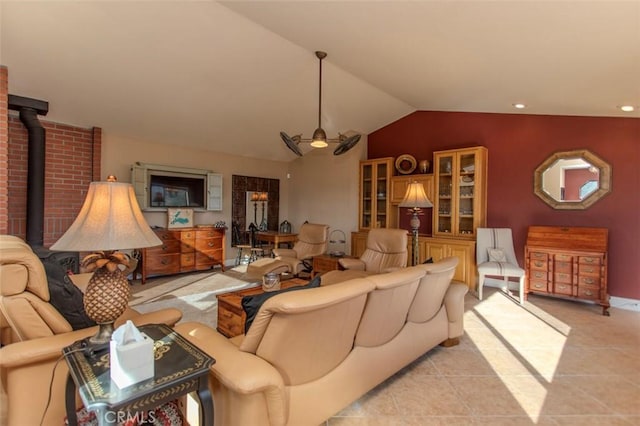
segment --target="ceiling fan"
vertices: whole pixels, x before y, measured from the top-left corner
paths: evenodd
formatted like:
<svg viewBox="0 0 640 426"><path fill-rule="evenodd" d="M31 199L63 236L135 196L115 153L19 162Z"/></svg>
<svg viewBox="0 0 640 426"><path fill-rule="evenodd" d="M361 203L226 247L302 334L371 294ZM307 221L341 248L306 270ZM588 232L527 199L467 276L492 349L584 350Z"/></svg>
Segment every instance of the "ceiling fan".
<svg viewBox="0 0 640 426"><path fill-rule="evenodd" d="M339 133L338 137L328 139L325 132L321 126L322 87L322 60L327 57L327 52L317 51L314 53L319 60L319 95L318 118L318 128L315 130L311 139L302 138L301 134L292 137L281 131L280 136L289 149L299 156L303 155L298 146L301 143L308 143L315 148L323 148L327 147L329 143L339 143L332 154L339 155L343 154L355 146L361 138L360 133L349 137Z"/></svg>

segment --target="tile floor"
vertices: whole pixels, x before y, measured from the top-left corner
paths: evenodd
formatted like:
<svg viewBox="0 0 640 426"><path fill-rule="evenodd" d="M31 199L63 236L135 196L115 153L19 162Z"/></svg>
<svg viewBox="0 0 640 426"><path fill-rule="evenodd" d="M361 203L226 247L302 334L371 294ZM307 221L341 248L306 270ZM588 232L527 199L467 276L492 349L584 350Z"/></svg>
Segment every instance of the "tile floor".
<svg viewBox="0 0 640 426"><path fill-rule="evenodd" d="M465 300L465 333L459 346L448 348L437 347L377 387L325 423L329 426L359 425L533 425L640 425L640 313L612 308L610 317L602 316L600 306L534 296L522 307L496 290L489 288L482 303L469 293Z"/></svg>

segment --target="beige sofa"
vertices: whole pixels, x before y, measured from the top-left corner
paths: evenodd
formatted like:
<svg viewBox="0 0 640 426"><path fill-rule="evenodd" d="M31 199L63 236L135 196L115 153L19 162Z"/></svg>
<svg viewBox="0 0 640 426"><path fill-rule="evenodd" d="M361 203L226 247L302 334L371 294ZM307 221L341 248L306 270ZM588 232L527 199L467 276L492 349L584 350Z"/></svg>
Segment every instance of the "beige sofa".
<svg viewBox="0 0 640 426"><path fill-rule="evenodd" d="M68 370L65 362L60 360L63 348L81 339L95 335L97 326L74 331L69 323L49 302L50 296L44 266L29 246L17 237L2 235L0 239L0 330L3 346L0 350L0 425L62 425L65 417L64 394ZM116 322L116 327L129 318L136 324L162 323L172 326L181 319L182 313L175 309L166 309L145 314L141 314L129 308Z"/></svg>
<svg viewBox="0 0 640 426"><path fill-rule="evenodd" d="M318 425L438 344L455 345L463 332L464 295L467 291L466 285L450 283L459 259L447 258L437 263L400 269L389 273L358 278L326 285L330 281L339 281L340 271L331 272L324 276L321 287L279 294L263 304L247 334L228 339L205 325L193 322L177 325L176 330L215 358L217 362L212 366L210 384L214 397L216 425ZM352 277L352 271L346 271L346 275Z"/></svg>

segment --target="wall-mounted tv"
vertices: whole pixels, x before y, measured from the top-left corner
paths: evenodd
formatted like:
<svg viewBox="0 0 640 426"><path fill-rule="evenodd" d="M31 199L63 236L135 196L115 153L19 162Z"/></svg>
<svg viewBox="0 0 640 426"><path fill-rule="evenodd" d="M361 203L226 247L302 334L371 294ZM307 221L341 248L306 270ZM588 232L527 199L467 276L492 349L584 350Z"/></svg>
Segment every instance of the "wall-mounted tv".
<svg viewBox="0 0 640 426"><path fill-rule="evenodd" d="M148 170L148 181L150 187L148 205L152 207L180 207L205 208L206 192L206 175L202 175L180 174L162 171Z"/></svg>
<svg viewBox="0 0 640 426"><path fill-rule="evenodd" d="M138 203L143 211L164 211L168 208L182 207L198 210L222 211L222 174L207 170L137 162L131 167L131 180Z"/></svg>

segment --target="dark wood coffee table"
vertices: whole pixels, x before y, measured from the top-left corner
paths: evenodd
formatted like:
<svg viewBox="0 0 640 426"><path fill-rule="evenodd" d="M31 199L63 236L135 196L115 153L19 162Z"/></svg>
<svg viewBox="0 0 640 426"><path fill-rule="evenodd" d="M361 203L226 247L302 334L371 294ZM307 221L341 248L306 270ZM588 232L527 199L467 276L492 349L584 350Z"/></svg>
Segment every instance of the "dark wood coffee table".
<svg viewBox="0 0 640 426"><path fill-rule="evenodd" d="M264 293L261 286L250 288L217 295L218 308L217 321L217 331L227 337L234 337L243 334L246 319L246 315L241 304L243 296L255 295ZM281 282L281 289L308 284L308 280L295 278Z"/></svg>

